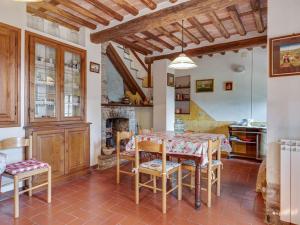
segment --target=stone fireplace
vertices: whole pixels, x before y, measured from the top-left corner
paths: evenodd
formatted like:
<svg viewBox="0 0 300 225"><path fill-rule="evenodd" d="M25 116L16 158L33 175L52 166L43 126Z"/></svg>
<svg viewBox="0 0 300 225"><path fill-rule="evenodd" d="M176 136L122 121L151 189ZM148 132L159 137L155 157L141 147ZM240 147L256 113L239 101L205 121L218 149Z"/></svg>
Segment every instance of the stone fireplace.
<svg viewBox="0 0 300 225"><path fill-rule="evenodd" d="M99 169L104 169L109 168L115 165L116 161L116 157L115 152L111 155L104 155L102 151L103 148L108 148L115 147L116 141L116 135L117 131L131 131L136 132L136 118L135 111L134 107L126 106L102 106L101 113L101 153L99 157Z"/></svg>
<svg viewBox="0 0 300 225"><path fill-rule="evenodd" d="M106 147L110 148L116 146L116 142L117 132L120 131L129 131L129 119L127 118L110 118L106 120Z"/></svg>

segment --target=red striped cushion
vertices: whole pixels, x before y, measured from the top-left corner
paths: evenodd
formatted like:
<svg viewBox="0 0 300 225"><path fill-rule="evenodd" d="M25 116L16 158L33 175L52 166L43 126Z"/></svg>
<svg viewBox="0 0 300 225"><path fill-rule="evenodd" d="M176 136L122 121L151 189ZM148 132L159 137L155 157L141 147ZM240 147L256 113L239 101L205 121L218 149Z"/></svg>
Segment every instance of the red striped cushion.
<svg viewBox="0 0 300 225"><path fill-rule="evenodd" d="M29 160L26 160L19 162L8 164L7 163L5 172L12 175L39 169L43 168L47 168L49 165L46 163L41 162L33 159Z"/></svg>

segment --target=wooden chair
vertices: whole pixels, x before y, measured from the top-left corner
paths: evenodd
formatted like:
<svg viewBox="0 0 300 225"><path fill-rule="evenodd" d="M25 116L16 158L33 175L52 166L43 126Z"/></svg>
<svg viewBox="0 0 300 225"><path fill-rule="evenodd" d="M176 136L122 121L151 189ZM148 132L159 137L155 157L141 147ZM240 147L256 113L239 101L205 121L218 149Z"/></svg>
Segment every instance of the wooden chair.
<svg viewBox="0 0 300 225"><path fill-rule="evenodd" d="M135 161L135 151L130 152L126 151L121 151L121 141L130 139L133 137L133 133L132 131L130 132L123 131L121 132L117 132L116 154L117 160L117 172L116 181L118 185L120 182L120 176L122 172L122 174L126 174L132 176L135 174L131 171L129 171L121 170L121 161L124 160L131 161L132 165L132 169Z"/></svg>
<svg viewBox="0 0 300 225"><path fill-rule="evenodd" d="M206 179L207 181L207 188L201 188L201 190L203 190L207 191L207 206L211 208L212 189L212 185L216 183L217 185L217 196L220 196L221 186L221 169L222 165L221 158L221 150L220 146L221 142L219 138L215 140L209 140L208 143L208 163L205 165L201 167L202 179ZM192 160L186 160L182 162L182 169L185 170L190 171L181 179L185 179L188 176L190 176L190 184L184 183L183 182L183 186L187 186L191 188L195 188L194 182L195 178L195 162ZM213 155L217 153L217 159L213 161Z"/></svg>
<svg viewBox="0 0 300 225"><path fill-rule="evenodd" d="M135 142L135 166L136 164L135 173L135 194L136 204L139 204L139 191L140 187L144 187L152 189L155 194L157 190L162 192L162 211L165 215L166 211L166 199L168 194L177 189L178 189L178 200L182 200L182 181L181 164L169 161L166 160L166 146L165 141L161 144L154 143L150 141L140 141L140 143L136 137ZM139 158L140 152L160 153L162 156L162 160L158 159L153 160L145 162L140 164ZM167 178L177 171L178 174L178 181L177 185L168 191L167 190ZM144 183L140 183L140 174L146 174L150 175L150 179ZM156 181L156 177L162 177L162 188L157 188Z"/></svg>
<svg viewBox="0 0 300 225"><path fill-rule="evenodd" d="M33 190L41 187L46 185L48 186L47 201L49 203L51 203L51 167L46 163L41 162L34 159L32 159L32 136L30 136L29 139L21 138L10 138L0 141L0 150L19 148L25 148L26 153L25 160L15 163L7 164L5 172L4 171L3 176L8 177L14 180L14 217L17 218L19 217L19 195L27 192L31 198ZM43 173L47 173L47 182L37 185L33 187L32 184L32 177ZM19 181L27 181L28 185L28 188L21 191L19 191Z"/></svg>

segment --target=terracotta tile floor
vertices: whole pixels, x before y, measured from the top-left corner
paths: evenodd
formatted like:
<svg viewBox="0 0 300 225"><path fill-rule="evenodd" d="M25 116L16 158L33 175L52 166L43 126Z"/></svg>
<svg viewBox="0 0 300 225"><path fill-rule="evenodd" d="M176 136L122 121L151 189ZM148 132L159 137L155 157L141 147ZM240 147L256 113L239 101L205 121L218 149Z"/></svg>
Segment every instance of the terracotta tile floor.
<svg viewBox="0 0 300 225"><path fill-rule="evenodd" d="M212 208L208 209L204 203L199 211L193 208L194 201L193 192L187 188L183 188L183 201L176 201L176 194L168 196L167 207L167 215L161 214L161 197L160 193L154 194L149 190L143 189L141 193L139 206L135 205L134 198L134 181L133 177L123 176L120 185L115 185L115 170L111 169L104 171L93 171L91 175L88 175L60 185L53 188L53 201L51 205L47 205L44 200L46 196L45 192L41 192L30 199L28 196L21 195L20 218L16 220L13 219L13 203L12 199L5 200L0 202L0 225L13 224L33 224L40 225L49 224L56 225L67 224L78 225L76 224L97 225L143 225L147 224L159 225L163 224L172 225L201 225L259 225L263 224L263 219L264 205L261 196L255 193L255 189L256 175L260 164L238 160L224 160L224 169L222 172L222 193L220 198L214 197ZM205 196L206 192L203 192L203 201L205 201Z"/></svg>

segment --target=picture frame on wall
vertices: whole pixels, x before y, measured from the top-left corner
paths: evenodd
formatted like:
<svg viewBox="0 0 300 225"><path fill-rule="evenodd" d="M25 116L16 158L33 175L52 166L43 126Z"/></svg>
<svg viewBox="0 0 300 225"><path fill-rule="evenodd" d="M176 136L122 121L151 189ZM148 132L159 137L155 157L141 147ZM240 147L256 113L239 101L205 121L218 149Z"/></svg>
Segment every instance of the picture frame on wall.
<svg viewBox="0 0 300 225"><path fill-rule="evenodd" d="M94 62L90 62L90 72L99 73L100 73L100 64Z"/></svg>
<svg viewBox="0 0 300 225"><path fill-rule="evenodd" d="M224 82L224 90L227 91L232 91L233 89L233 82L231 81L226 81L228 82Z"/></svg>
<svg viewBox="0 0 300 225"><path fill-rule="evenodd" d="M270 77L290 76L295 75L300 75L300 34L294 34L292 35L284 36L272 38L269 41L269 50L270 48L269 55L270 59L269 61L270 73Z"/></svg>
<svg viewBox="0 0 300 225"><path fill-rule="evenodd" d="M196 93L207 92L213 92L214 90L214 79L206 79L204 80L196 80Z"/></svg>
<svg viewBox="0 0 300 225"><path fill-rule="evenodd" d="M167 86L172 87L176 86L175 85L175 78L174 74L168 73L167 74Z"/></svg>

